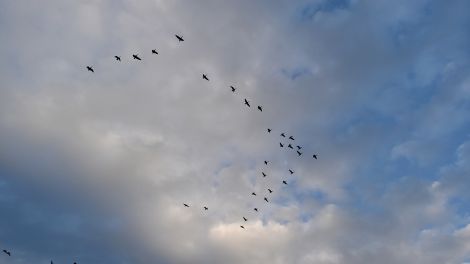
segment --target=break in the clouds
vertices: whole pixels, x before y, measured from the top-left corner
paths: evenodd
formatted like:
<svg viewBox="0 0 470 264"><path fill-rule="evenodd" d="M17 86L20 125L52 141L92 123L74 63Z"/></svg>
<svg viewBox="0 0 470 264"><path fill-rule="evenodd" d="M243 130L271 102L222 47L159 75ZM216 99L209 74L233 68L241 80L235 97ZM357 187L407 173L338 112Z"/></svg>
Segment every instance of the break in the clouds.
<svg viewBox="0 0 470 264"><path fill-rule="evenodd" d="M12 256L0 255L0 263L87 263L91 264L126 263L309 263L458 264L470 262L470 162L470 34L470 2L463 0L440 1L422 0L198 1L107 1L5 1L0 1L0 248L11 250ZM299 158L294 152L279 148L280 132L294 136L304 154ZM251 109L242 104L245 97L251 102ZM183 35L185 42L178 42L174 35ZM132 54L138 54L142 61L132 60ZM318 161L311 158L313 153L319 153ZM85 70L89 64L96 73ZM201 79L205 72L211 81ZM228 86L238 88L233 94ZM270 203L262 201L269 194Z"/></svg>

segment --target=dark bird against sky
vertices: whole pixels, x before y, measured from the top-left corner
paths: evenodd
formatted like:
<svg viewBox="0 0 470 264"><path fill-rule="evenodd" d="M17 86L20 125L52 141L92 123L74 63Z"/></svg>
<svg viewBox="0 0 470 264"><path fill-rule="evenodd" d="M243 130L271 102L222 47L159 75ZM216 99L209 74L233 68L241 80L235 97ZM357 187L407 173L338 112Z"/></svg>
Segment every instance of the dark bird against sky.
<svg viewBox="0 0 470 264"><path fill-rule="evenodd" d="M94 73L94 71L92 67L90 66L85 67L87 68L87 70Z"/></svg>
<svg viewBox="0 0 470 264"><path fill-rule="evenodd" d="M137 55L139 54L133 54L133 59L135 59L141 61L141 58Z"/></svg>
<svg viewBox="0 0 470 264"><path fill-rule="evenodd" d="M184 41L183 37L175 34L175 35L179 42L180 42Z"/></svg>

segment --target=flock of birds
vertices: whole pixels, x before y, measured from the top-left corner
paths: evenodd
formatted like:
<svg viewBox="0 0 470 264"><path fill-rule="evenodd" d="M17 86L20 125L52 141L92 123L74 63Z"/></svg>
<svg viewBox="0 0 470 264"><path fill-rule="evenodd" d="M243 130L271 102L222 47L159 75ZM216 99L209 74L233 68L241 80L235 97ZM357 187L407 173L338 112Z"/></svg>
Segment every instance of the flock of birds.
<svg viewBox="0 0 470 264"><path fill-rule="evenodd" d="M295 142L295 138L292 136L287 137L285 133L281 133L280 136L285 139L288 139L288 143L279 142L279 146L283 148L285 147L296 151L296 152L299 157L303 155L302 148L302 146L298 145L293 146L293 142ZM135 60L142 61L141 57L137 54L132 54L132 58ZM86 69L94 74L95 71L92 66L86 66ZM3 249L3 253L9 257L12 255L10 251ZM245 98L244 103L247 107L251 107L250 101ZM179 42L183 42L184 40L182 36L176 35L175 36ZM207 74L202 74L202 79L208 81L209 81ZM256 109L263 113L263 107L258 105ZM229 86L232 92L235 93L237 89L233 86ZM151 53L157 55L159 54L156 49L152 49ZM272 187L268 187L267 190L269 194L273 193ZM243 222L248 222L248 218L246 216L242 216ZM314 160L318 159L318 155L313 153L312 157ZM121 61L121 57L116 55L114 57L117 61ZM287 171L292 175L295 173L294 170L290 169ZM262 177L267 177L267 174L263 171L261 171ZM264 196L264 201L269 203L268 196ZM191 206L187 203L183 203L183 206L188 208ZM286 180L282 180L282 184L287 185L289 184ZM267 128L267 133L271 133L273 131L271 128ZM270 162L266 159L264 163L267 167ZM206 206L201 207L206 211L210 209ZM254 206L253 211L259 212L258 208ZM255 192L251 192L251 196L258 196ZM245 229L245 225L240 225L240 228ZM49 263L53 264L52 259ZM74 264L78 264L75 261Z"/></svg>

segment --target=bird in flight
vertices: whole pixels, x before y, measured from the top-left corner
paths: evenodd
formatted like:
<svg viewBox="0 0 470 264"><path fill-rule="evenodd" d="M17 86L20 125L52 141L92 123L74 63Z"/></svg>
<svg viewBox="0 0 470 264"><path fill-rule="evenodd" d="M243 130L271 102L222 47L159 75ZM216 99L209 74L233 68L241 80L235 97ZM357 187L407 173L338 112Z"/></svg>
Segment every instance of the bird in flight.
<svg viewBox="0 0 470 264"><path fill-rule="evenodd" d="M246 228L242 225L239 226L243 229L244 229Z"/></svg>
<svg viewBox="0 0 470 264"><path fill-rule="evenodd" d="M290 144L288 144L288 147L292 149L293 149L292 145Z"/></svg>
<svg viewBox="0 0 470 264"><path fill-rule="evenodd" d="M295 140L292 135L291 137L290 135L289 139L294 140Z"/></svg>
<svg viewBox="0 0 470 264"><path fill-rule="evenodd" d="M316 159L317 159L317 155L315 154L313 154L313 158Z"/></svg>
<svg viewBox="0 0 470 264"><path fill-rule="evenodd" d="M86 66L87 70L94 73L94 71L92 67L90 66Z"/></svg>
<svg viewBox="0 0 470 264"><path fill-rule="evenodd" d="M281 135L282 137L286 137L284 133L281 133Z"/></svg>
<svg viewBox="0 0 470 264"><path fill-rule="evenodd" d="M293 170L289 169L290 174L293 174L295 172Z"/></svg>
<svg viewBox="0 0 470 264"><path fill-rule="evenodd" d="M267 176L263 171L262 173L263 177L266 177Z"/></svg>
<svg viewBox="0 0 470 264"><path fill-rule="evenodd" d="M280 142L280 147L284 147L285 146L281 143Z"/></svg>
<svg viewBox="0 0 470 264"><path fill-rule="evenodd" d="M121 61L121 58L118 56L114 56L117 61Z"/></svg>
<svg viewBox="0 0 470 264"><path fill-rule="evenodd" d="M297 151L298 156L301 156L303 154L299 151Z"/></svg>
<svg viewBox="0 0 470 264"><path fill-rule="evenodd" d="M254 208L254 211L258 212L258 209L256 208Z"/></svg>
<svg viewBox="0 0 470 264"><path fill-rule="evenodd" d="M256 193L254 192L251 193L253 194L251 195L256 196Z"/></svg>
<svg viewBox="0 0 470 264"><path fill-rule="evenodd" d="M235 88L232 86L230 86L230 87L233 93L234 91L235 93L236 88Z"/></svg>
<svg viewBox="0 0 470 264"><path fill-rule="evenodd" d="M140 61L141 59L137 54L133 54L133 59L135 59Z"/></svg>
<svg viewBox="0 0 470 264"><path fill-rule="evenodd" d="M271 129L269 128L267 130L269 134L271 131Z"/></svg>
<svg viewBox="0 0 470 264"><path fill-rule="evenodd" d="M208 210L208 207L204 206L204 210Z"/></svg>
<svg viewBox="0 0 470 264"><path fill-rule="evenodd" d="M184 40L182 36L179 36L175 34L175 35L179 42L185 41Z"/></svg>
<svg viewBox="0 0 470 264"><path fill-rule="evenodd" d="M11 256L11 252L4 249L3 251L6 255Z"/></svg>
<svg viewBox="0 0 470 264"><path fill-rule="evenodd" d="M266 202L269 202L267 198L265 196L264 199Z"/></svg>
<svg viewBox="0 0 470 264"><path fill-rule="evenodd" d="M266 166L268 163L269 162L265 160L264 162Z"/></svg>
<svg viewBox="0 0 470 264"><path fill-rule="evenodd" d="M283 184L287 185L287 183L284 179L283 182L282 180Z"/></svg>
<svg viewBox="0 0 470 264"><path fill-rule="evenodd" d="M258 106L258 108L257 106L258 110L262 112L262 106Z"/></svg>
<svg viewBox="0 0 470 264"><path fill-rule="evenodd" d="M298 150L302 149L302 147L297 145L296 148L297 146Z"/></svg>
<svg viewBox="0 0 470 264"><path fill-rule="evenodd" d="M250 106L249 101L246 100L248 99L244 99L245 103L245 106L246 104L249 108Z"/></svg>
<svg viewBox="0 0 470 264"><path fill-rule="evenodd" d="M158 56L158 52L154 49L152 49L152 54L157 54Z"/></svg>
<svg viewBox="0 0 470 264"><path fill-rule="evenodd" d="M203 75L203 79L207 80L208 81L209 81L208 77L204 74Z"/></svg>
<svg viewBox="0 0 470 264"><path fill-rule="evenodd" d="M248 219L244 217L243 218L245 222L248 220Z"/></svg>
<svg viewBox="0 0 470 264"><path fill-rule="evenodd" d="M186 207L189 207L189 205L184 203L183 205Z"/></svg>
<svg viewBox="0 0 470 264"><path fill-rule="evenodd" d="M269 193L270 193L274 192L270 189L268 189Z"/></svg>

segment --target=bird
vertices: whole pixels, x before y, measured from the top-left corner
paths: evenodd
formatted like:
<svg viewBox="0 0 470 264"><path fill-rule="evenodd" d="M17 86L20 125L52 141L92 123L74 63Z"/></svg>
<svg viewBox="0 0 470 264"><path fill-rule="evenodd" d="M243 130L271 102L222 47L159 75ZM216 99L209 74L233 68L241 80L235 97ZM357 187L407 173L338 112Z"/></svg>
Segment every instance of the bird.
<svg viewBox="0 0 470 264"><path fill-rule="evenodd" d="M133 59L135 59L140 61L141 59L137 54L133 54Z"/></svg>
<svg viewBox="0 0 470 264"><path fill-rule="evenodd" d="M290 135L289 139L294 140L295 140L292 135L291 137Z"/></svg>
<svg viewBox="0 0 470 264"><path fill-rule="evenodd" d="M256 196L256 193L254 192L251 193L253 194L251 195Z"/></svg>
<svg viewBox="0 0 470 264"><path fill-rule="evenodd" d="M244 99L245 103L245 106L246 104L249 108L250 106L249 101L246 100L248 99Z"/></svg>
<svg viewBox="0 0 470 264"><path fill-rule="evenodd" d="M287 185L287 183L284 179L283 182L282 180L283 184Z"/></svg>
<svg viewBox="0 0 470 264"><path fill-rule="evenodd" d="M281 133L281 135L282 137L286 137L284 133Z"/></svg>
<svg viewBox="0 0 470 264"><path fill-rule="evenodd" d="M264 164L267 165L269 161L266 161L265 159Z"/></svg>
<svg viewBox="0 0 470 264"><path fill-rule="evenodd" d="M92 67L90 66L86 66L87 70L94 73L94 71Z"/></svg>
<svg viewBox="0 0 470 264"><path fill-rule="evenodd" d="M271 131L271 129L269 128L267 130L269 134Z"/></svg>
<svg viewBox="0 0 470 264"><path fill-rule="evenodd" d="M258 209L256 208L254 208L254 211L258 212Z"/></svg>
<svg viewBox="0 0 470 264"><path fill-rule="evenodd" d="M272 190L268 188L269 193L270 193L274 192Z"/></svg>
<svg viewBox="0 0 470 264"><path fill-rule="evenodd" d="M316 159L317 159L317 155L315 154L313 154L313 158Z"/></svg>
<svg viewBox="0 0 470 264"><path fill-rule="evenodd" d="M292 145L290 144L288 144L288 147L292 149L293 149Z"/></svg>
<svg viewBox="0 0 470 264"><path fill-rule="evenodd" d="M186 207L189 207L189 205L184 203L183 205Z"/></svg>
<svg viewBox="0 0 470 264"><path fill-rule="evenodd" d="M280 141L280 147L284 147L284 146Z"/></svg>
<svg viewBox="0 0 470 264"><path fill-rule="evenodd" d="M293 174L295 172L293 170L289 169L290 174Z"/></svg>
<svg viewBox="0 0 470 264"><path fill-rule="evenodd" d="M297 146L298 150L302 149L302 147L297 145L296 148Z"/></svg>
<svg viewBox="0 0 470 264"><path fill-rule="evenodd" d="M53 263L52 259L50 264L54 264Z"/></svg>
<svg viewBox="0 0 470 264"><path fill-rule="evenodd" d="M233 93L234 91L235 93L236 88L235 88L232 86L230 86L230 87Z"/></svg>
<svg viewBox="0 0 470 264"><path fill-rule="evenodd" d="M258 108L257 106L258 110L262 112L262 106L258 106Z"/></svg>
<svg viewBox="0 0 470 264"><path fill-rule="evenodd" d="M175 35L179 42L185 41L184 40L182 36L179 36L175 34Z"/></svg>
<svg viewBox="0 0 470 264"><path fill-rule="evenodd" d="M298 156L301 156L303 154L299 151L297 151Z"/></svg>
<svg viewBox="0 0 470 264"><path fill-rule="evenodd" d="M208 81L210 80L208 78L204 73L202 78Z"/></svg>
<svg viewBox="0 0 470 264"><path fill-rule="evenodd" d="M208 207L204 206L204 210L208 210Z"/></svg>
<svg viewBox="0 0 470 264"><path fill-rule="evenodd" d="M121 61L121 58L118 56L114 56L117 61Z"/></svg>
<svg viewBox="0 0 470 264"><path fill-rule="evenodd" d="M248 219L244 217L243 218L245 222L248 220Z"/></svg>
<svg viewBox="0 0 470 264"><path fill-rule="evenodd" d="M264 199L266 202L269 202L267 198L265 196Z"/></svg>
<svg viewBox="0 0 470 264"><path fill-rule="evenodd" d="M246 228L242 225L239 226L243 229L244 229Z"/></svg>
<svg viewBox="0 0 470 264"><path fill-rule="evenodd" d="M262 173L263 177L266 177L267 176L263 171Z"/></svg>
<svg viewBox="0 0 470 264"><path fill-rule="evenodd" d="M158 52L154 49L152 49L152 54L157 54L158 56Z"/></svg>
<svg viewBox="0 0 470 264"><path fill-rule="evenodd" d="M3 251L6 255L11 256L11 252L4 249Z"/></svg>

